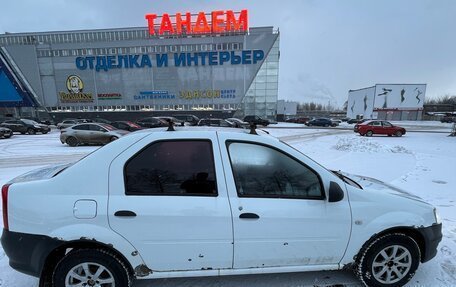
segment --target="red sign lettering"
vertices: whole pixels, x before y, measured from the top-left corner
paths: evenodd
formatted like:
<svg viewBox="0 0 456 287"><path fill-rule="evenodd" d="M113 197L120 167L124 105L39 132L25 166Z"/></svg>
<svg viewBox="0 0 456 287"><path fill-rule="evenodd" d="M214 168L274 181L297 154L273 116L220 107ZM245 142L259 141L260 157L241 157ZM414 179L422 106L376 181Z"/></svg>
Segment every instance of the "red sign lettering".
<svg viewBox="0 0 456 287"><path fill-rule="evenodd" d="M248 31L248 10L242 10L239 12L233 12L231 9L226 11L214 11L209 14L202 12L192 16L188 11L183 15L177 12L175 16L166 13L161 16L157 16L156 14L146 14L145 17L148 23L149 33L152 35L176 35L198 33L210 33L239 32L244 32Z"/></svg>

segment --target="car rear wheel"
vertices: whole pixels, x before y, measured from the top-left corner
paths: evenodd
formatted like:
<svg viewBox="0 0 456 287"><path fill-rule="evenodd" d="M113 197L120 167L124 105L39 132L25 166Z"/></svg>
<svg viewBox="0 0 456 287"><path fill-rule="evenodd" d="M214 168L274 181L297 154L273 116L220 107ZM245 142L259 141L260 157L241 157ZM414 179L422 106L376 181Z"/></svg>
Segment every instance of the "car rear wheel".
<svg viewBox="0 0 456 287"><path fill-rule="evenodd" d="M27 130L27 133L31 135L35 135L36 133L36 131L34 129L30 128Z"/></svg>
<svg viewBox="0 0 456 287"><path fill-rule="evenodd" d="M76 147L78 144L78 140L74 137L68 137L66 140L66 142L69 146L74 147Z"/></svg>
<svg viewBox="0 0 456 287"><path fill-rule="evenodd" d="M399 233L383 235L372 242L359 253L356 265L355 272L358 278L367 286L377 287L396 286L403 286L412 278L420 262L420 250L418 245L412 237Z"/></svg>
<svg viewBox="0 0 456 287"><path fill-rule="evenodd" d="M400 137L402 136L402 132L400 131L396 131L395 136Z"/></svg>
<svg viewBox="0 0 456 287"><path fill-rule="evenodd" d="M366 132L366 136L371 137L373 135L373 131L370 130Z"/></svg>
<svg viewBox="0 0 456 287"><path fill-rule="evenodd" d="M101 286L106 287L123 286L127 287L132 286L132 281L127 268L122 260L110 252L103 250L80 249L68 253L57 265L54 271L53 278L53 286Z"/></svg>

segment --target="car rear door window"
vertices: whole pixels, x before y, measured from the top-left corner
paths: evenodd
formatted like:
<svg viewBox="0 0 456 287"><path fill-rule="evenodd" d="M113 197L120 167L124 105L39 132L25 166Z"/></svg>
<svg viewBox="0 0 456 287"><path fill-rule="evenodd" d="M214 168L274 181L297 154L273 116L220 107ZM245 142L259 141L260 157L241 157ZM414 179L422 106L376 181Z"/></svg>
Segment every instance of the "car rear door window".
<svg viewBox="0 0 456 287"><path fill-rule="evenodd" d="M324 199L324 194L320 178L315 171L288 155L274 148L258 144L242 142L228 142L228 149L237 191L239 197L281 198L318 199Z"/></svg>
<svg viewBox="0 0 456 287"><path fill-rule="evenodd" d="M208 140L177 140L175 141L162 141L156 142L148 146L132 157L126 164L124 169L125 185L125 191L127 195L177 195L200 196L217 196L214 161L212 147L212 143Z"/></svg>

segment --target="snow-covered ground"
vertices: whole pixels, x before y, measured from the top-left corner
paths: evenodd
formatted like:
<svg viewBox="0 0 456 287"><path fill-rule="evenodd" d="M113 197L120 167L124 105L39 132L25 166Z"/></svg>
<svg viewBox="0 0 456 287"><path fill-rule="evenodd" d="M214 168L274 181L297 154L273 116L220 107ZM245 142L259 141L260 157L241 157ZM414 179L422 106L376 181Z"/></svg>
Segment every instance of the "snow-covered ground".
<svg viewBox="0 0 456 287"><path fill-rule="evenodd" d="M451 125L429 122L422 123L412 122L407 127L413 130L422 131L426 128L435 131L445 131L445 133L433 132L411 132L400 138L379 136L368 138L359 136L348 130L338 129L308 129L296 128L297 124L279 124L267 129L272 135L280 138L328 168L377 178L409 191L423 198L437 207L442 217L444 238L440 244L438 255L431 261L420 266L416 274L408 286L456 286L456 138L448 137ZM14 135L12 139L0 140L0 185L20 174L44 165L75 161L99 147L81 147L73 148L60 144L58 130L46 135ZM239 276L220 278L167 279L142 282L137 286L322 286L333 284L360 285L350 272L317 272L294 274L278 274ZM38 283L37 279L19 273L8 267L8 260L0 246L0 286L36 287ZM403 127L409 123L400 123Z"/></svg>

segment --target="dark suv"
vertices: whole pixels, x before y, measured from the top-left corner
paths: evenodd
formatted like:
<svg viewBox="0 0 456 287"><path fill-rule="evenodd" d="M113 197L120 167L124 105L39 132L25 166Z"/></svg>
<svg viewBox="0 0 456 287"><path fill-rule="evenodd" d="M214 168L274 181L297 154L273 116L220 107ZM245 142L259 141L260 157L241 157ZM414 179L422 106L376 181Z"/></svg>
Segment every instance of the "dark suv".
<svg viewBox="0 0 456 287"><path fill-rule="evenodd" d="M270 121L266 119L262 119L261 117L254 115L249 115L244 117L244 122L253 123L257 125L268 126L270 123Z"/></svg>
<svg viewBox="0 0 456 287"><path fill-rule="evenodd" d="M49 126L42 124L40 124L32 120L26 119L17 119L13 120L8 120L0 124L0 126L5 127L10 129L14 132L19 132L22 134L37 134L35 133L40 132L43 134L47 134L50 130Z"/></svg>
<svg viewBox="0 0 456 287"><path fill-rule="evenodd" d="M306 123L307 126L319 126L326 127L333 126L333 127L338 125L339 124L335 123L329 119L323 118L317 118L312 120L311 120Z"/></svg>

